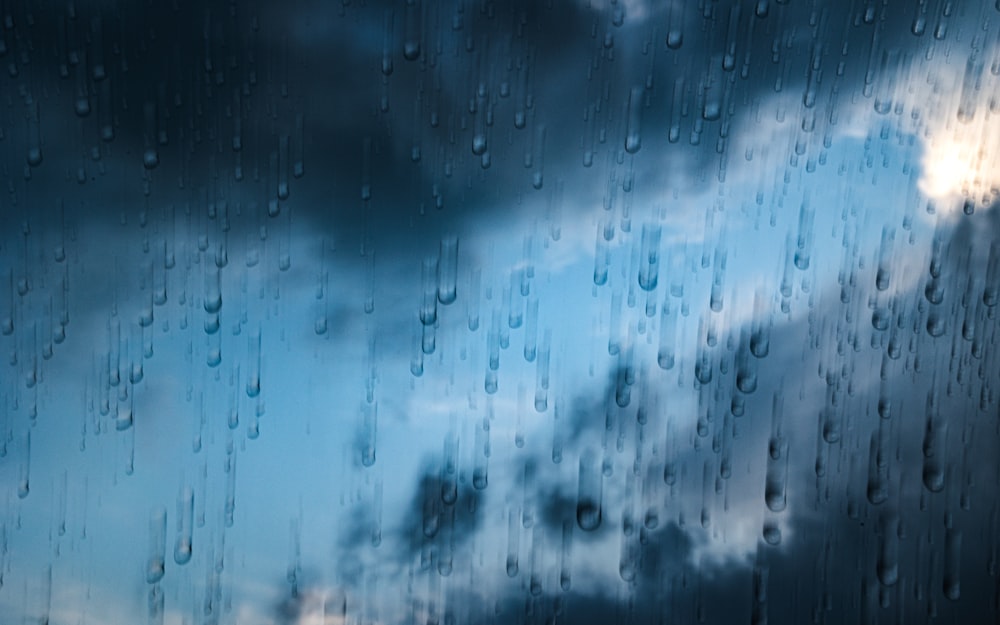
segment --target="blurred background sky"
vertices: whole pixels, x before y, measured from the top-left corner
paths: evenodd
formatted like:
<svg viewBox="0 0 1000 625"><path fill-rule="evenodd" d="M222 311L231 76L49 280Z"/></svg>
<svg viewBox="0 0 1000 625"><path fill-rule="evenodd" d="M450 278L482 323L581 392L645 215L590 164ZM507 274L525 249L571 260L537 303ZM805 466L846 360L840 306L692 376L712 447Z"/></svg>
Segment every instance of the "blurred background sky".
<svg viewBox="0 0 1000 625"><path fill-rule="evenodd" d="M1000 288L1000 8L987 1L904 0L474 1L10 0L0 2L0 342L3 346L0 551L0 622L53 624L604 623L993 622L998 616L1000 429L997 302Z"/></svg>

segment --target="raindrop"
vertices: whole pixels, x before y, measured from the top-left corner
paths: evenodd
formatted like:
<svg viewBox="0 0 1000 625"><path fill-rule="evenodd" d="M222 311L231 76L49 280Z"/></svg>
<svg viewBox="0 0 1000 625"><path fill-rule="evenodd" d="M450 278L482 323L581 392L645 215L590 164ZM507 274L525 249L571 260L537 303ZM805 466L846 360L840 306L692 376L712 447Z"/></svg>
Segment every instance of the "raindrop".
<svg viewBox="0 0 1000 625"><path fill-rule="evenodd" d="M453 434L449 433L444 442L444 462L441 473L441 496L442 502L446 505L454 505L457 499L458 492L457 453L457 442Z"/></svg>
<svg viewBox="0 0 1000 625"><path fill-rule="evenodd" d="M773 520L769 519L764 522L762 536L766 543L773 546L780 544L782 539L782 535L781 530L777 523Z"/></svg>
<svg viewBox="0 0 1000 625"><path fill-rule="evenodd" d="M893 229L887 227L883 228L881 242L878 257L878 266L876 276L876 288L880 291L885 291L889 286L893 262L892 250L895 233Z"/></svg>
<svg viewBox="0 0 1000 625"><path fill-rule="evenodd" d="M528 298L527 311L525 318L524 342L523 355L526 362L534 362L537 352L537 333L539 302L537 297L533 295Z"/></svg>
<svg viewBox="0 0 1000 625"><path fill-rule="evenodd" d="M247 396L251 398L255 398L259 396L261 389L261 331L258 329L249 337L248 360L250 367L247 378L246 389Z"/></svg>
<svg viewBox="0 0 1000 625"><path fill-rule="evenodd" d="M205 287L204 308L207 313L214 314L220 312L222 305L221 282L221 273L216 265L206 263Z"/></svg>
<svg viewBox="0 0 1000 625"><path fill-rule="evenodd" d="M143 165L147 170L151 170L155 168L159 165L159 156L157 150L157 114L155 102L146 102L143 107L144 121L144 129L145 147L143 153Z"/></svg>
<svg viewBox="0 0 1000 625"><path fill-rule="evenodd" d="M991 308L995 306L1000 298L1000 265L1000 244L995 242L991 245L985 275L985 284L982 299L984 305Z"/></svg>
<svg viewBox="0 0 1000 625"><path fill-rule="evenodd" d="M437 258L428 257L424 259L422 266L422 275L423 295L419 315L421 323L425 326L429 326L435 324L437 320L438 286L437 287L439 266Z"/></svg>
<svg viewBox="0 0 1000 625"><path fill-rule="evenodd" d="M282 134L279 138L279 146L276 165L277 169L277 182L276 195L277 199L283 201L288 199L290 193L288 176L289 166L289 157L290 139L287 134Z"/></svg>
<svg viewBox="0 0 1000 625"><path fill-rule="evenodd" d="M672 369L675 363L676 336L677 334L676 321L676 315L670 303L669 298L665 298L661 311L659 342L657 354L657 363L660 368L664 370L668 370Z"/></svg>
<svg viewBox="0 0 1000 625"><path fill-rule="evenodd" d="M392 56L393 27L394 17L394 11L387 10L384 17L383 36L383 48L381 66L381 71L384 76L389 77L392 73L394 68Z"/></svg>
<svg viewBox="0 0 1000 625"><path fill-rule="evenodd" d="M167 522L166 509L161 506L153 509L149 521L149 553L146 572L146 581L150 584L156 584L163 578L165 570L166 554L166 538Z"/></svg>
<svg viewBox="0 0 1000 625"><path fill-rule="evenodd" d="M594 531L600 526L602 518L602 506L603 478L598 454L589 448L580 456L579 467L578 494L576 510L576 518L578 526L585 531Z"/></svg>
<svg viewBox="0 0 1000 625"><path fill-rule="evenodd" d="M749 344L750 351L756 358L763 358L768 355L770 348L770 338L772 322L770 316L770 312L767 308L767 302L762 291L758 291L755 295L754 308L755 313L751 326L752 327Z"/></svg>
<svg viewBox="0 0 1000 625"><path fill-rule="evenodd" d="M939 304L943 301L944 293L944 286L941 280L937 278L932 278L928 282L924 292L927 301L933 304Z"/></svg>
<svg viewBox="0 0 1000 625"><path fill-rule="evenodd" d="M226 474L226 486L223 511L223 523L225 527L232 527L234 522L234 518L236 499L236 455L235 448L230 447L227 451Z"/></svg>
<svg viewBox="0 0 1000 625"><path fill-rule="evenodd" d="M150 589L148 599L148 612L150 625L163 625L164 619L165 595L159 584L154 584Z"/></svg>
<svg viewBox="0 0 1000 625"><path fill-rule="evenodd" d="M179 495L177 503L177 535L174 548L174 561L179 565L187 564L191 560L193 539L192 535L194 515L194 491L188 486L184 486Z"/></svg>
<svg viewBox="0 0 1000 625"><path fill-rule="evenodd" d="M490 454L489 431L489 423L488 418L483 420L475 432L475 453L473 471L473 487L477 490L482 490L486 488L488 483L488 461Z"/></svg>
<svg viewBox="0 0 1000 625"><path fill-rule="evenodd" d="M640 266L638 279L640 287L645 291L652 291L657 285L659 266L660 227L657 225L647 224L642 227L640 254Z"/></svg>
<svg viewBox="0 0 1000 625"><path fill-rule="evenodd" d="M519 511L513 508L508 510L506 570L507 575L512 578L517 577L519 570L519 548L520 526Z"/></svg>
<svg viewBox="0 0 1000 625"><path fill-rule="evenodd" d="M923 465L922 476L925 487L932 492L939 492L944 489L945 479L945 469L942 459L946 429L946 425L940 417L936 415L936 401L932 390L928 397L927 415L923 443Z"/></svg>
<svg viewBox="0 0 1000 625"><path fill-rule="evenodd" d="M962 532L949 526L946 530L944 552L943 592L946 598L953 601L959 600L961 596L960 574L961 570L961 554Z"/></svg>
<svg viewBox="0 0 1000 625"><path fill-rule="evenodd" d="M885 513L880 517L879 530L879 549L877 563L877 574L880 582L885 586L893 586L899 579L899 521L896 515L892 513Z"/></svg>
<svg viewBox="0 0 1000 625"><path fill-rule="evenodd" d="M22 442L23 449L18 470L18 476L17 495L19 499L25 499L30 492L31 445L31 435L30 431L25 431Z"/></svg>
<svg viewBox="0 0 1000 625"><path fill-rule="evenodd" d="M872 434L869 452L867 491L867 498L871 504L878 505L886 501L889 495L888 490L888 462L885 451L882 447L882 434L880 430Z"/></svg>
<svg viewBox="0 0 1000 625"><path fill-rule="evenodd" d="M596 241L595 261L593 277L594 284L598 286L602 286L607 283L610 260L610 251L607 238L603 233L607 227L603 225L599 225L597 230Z"/></svg>
<svg viewBox="0 0 1000 625"><path fill-rule="evenodd" d="M454 302L456 298L457 268L458 260L458 247L459 243L457 237L449 236L440 241L439 260L437 268L437 297L440 304L448 305Z"/></svg>
<svg viewBox="0 0 1000 625"><path fill-rule="evenodd" d="M423 19L420 0L407 0L405 5L404 14L404 37L403 52L404 58L408 61L414 61L421 57L421 39L422 19Z"/></svg>
<svg viewBox="0 0 1000 625"><path fill-rule="evenodd" d="M741 339L741 345L737 352L736 379L737 388L743 393L753 393L757 387L757 361L755 357L751 357L749 342L744 333L744 339Z"/></svg>
<svg viewBox="0 0 1000 625"><path fill-rule="evenodd" d="M968 123L972 121L976 113L977 103L980 98L980 92L982 88L982 76L985 63L978 53L974 51L967 60L960 94L957 115L959 122Z"/></svg>
<svg viewBox="0 0 1000 625"><path fill-rule="evenodd" d="M794 260L795 267L803 271L809 268L813 241L813 230L814 210L811 206L807 198L802 204L799 215L798 232L795 245Z"/></svg>
<svg viewBox="0 0 1000 625"><path fill-rule="evenodd" d="M366 467L370 467L375 463L376 453L377 419L377 404L365 402L362 406L363 423L362 426L361 457L362 465Z"/></svg>
<svg viewBox="0 0 1000 625"><path fill-rule="evenodd" d="M640 150L641 144L641 123L643 103L643 87L633 87L630 92L627 105L626 135L625 144L625 149L628 154L635 154Z"/></svg>
<svg viewBox="0 0 1000 625"><path fill-rule="evenodd" d="M536 380L534 406L537 412L543 412L547 409L548 401L549 373L550 348L551 340L551 331L546 329L544 333L536 362Z"/></svg>
<svg viewBox="0 0 1000 625"><path fill-rule="evenodd" d="M683 9L683 5L675 5L671 4L668 13L668 30L666 38L666 44L669 49L676 50L682 46L683 42L683 38L682 27L684 22Z"/></svg>
<svg viewBox="0 0 1000 625"><path fill-rule="evenodd" d="M786 496L785 491L786 487L788 464L788 440L772 437L768 445L768 454L765 484L765 502L769 510L773 512L782 512L786 506Z"/></svg>
<svg viewBox="0 0 1000 625"><path fill-rule="evenodd" d="M29 112L28 119L28 139L27 164L31 167L36 167L41 165L43 159L41 133L40 128L40 105L36 102Z"/></svg>

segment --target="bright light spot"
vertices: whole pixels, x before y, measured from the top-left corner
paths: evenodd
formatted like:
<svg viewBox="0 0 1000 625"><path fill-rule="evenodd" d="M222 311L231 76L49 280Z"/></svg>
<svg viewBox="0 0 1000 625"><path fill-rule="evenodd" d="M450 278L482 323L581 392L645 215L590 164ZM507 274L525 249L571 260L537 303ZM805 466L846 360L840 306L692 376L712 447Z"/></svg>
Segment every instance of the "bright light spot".
<svg viewBox="0 0 1000 625"><path fill-rule="evenodd" d="M929 101L933 103L925 120L924 141L919 188L928 198L938 203L945 212L955 211L968 202L979 208L987 208L996 200L1000 186L1000 121L997 105L998 82L987 67L979 66L963 73L952 67L950 72L943 72L932 93L913 92L916 106Z"/></svg>

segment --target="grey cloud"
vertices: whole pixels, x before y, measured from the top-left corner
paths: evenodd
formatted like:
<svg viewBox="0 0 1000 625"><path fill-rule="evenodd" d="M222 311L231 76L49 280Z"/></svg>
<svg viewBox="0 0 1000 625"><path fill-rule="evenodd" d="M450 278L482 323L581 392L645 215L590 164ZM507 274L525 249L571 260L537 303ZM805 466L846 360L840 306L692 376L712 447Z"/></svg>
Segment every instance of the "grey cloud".
<svg viewBox="0 0 1000 625"><path fill-rule="evenodd" d="M666 48L665 10L614 27L610 13L588 9L578 2L493 4L467 7L417 3L422 56L411 62L402 56L409 10L386 3L331 6L314 2L266 3L253 7L181 1L139 9L113 10L109 3L39 4L14 12L9 57L20 73L4 78L30 118L33 102L38 104L44 159L18 196L53 193L51 182L74 179L80 167L89 182L72 195L81 200L94 192L90 218L98 218L106 192L100 168L132 174L131 202L141 206L143 152L156 146L160 163L150 174L156 200L181 202L216 196L262 212L277 195L276 166L293 170L303 155L304 178L289 177L287 208L360 240L367 222L408 219L417 233L431 232L531 193L536 166L481 168L471 142L487 106L494 121L486 129L494 163L522 162L526 153L540 163L538 128L545 125L544 180L563 180L590 193L607 194L582 165L581 137L605 135L594 144L600 168L608 153L622 155L629 90L641 85L645 151L674 152L666 138L672 125L675 81L683 77L681 135L685 156L673 163L698 181L718 168L719 136L759 97L773 92L778 80L786 91L804 91L814 50L822 93L859 87L866 72L880 61L879 50L924 46L926 37L911 34L915 6L905 1L866 7L836 4L820 8L775 2L750 2L673 9L675 21L684 21L685 43L677 49ZM642 151L616 178L619 185L633 174L650 183L662 176L662 163L644 159ZM388 50L394 69L387 77L381 71L386 15L394 15ZM366 212L361 194L367 140L373 198ZM948 18L927 17L957 27L976 17L960 10ZM701 118L715 97L722 109L718 120ZM28 166L13 153L6 165L14 176ZM116 137L109 144L99 137L105 121L113 125ZM525 130L514 129L514 116L521 110L529 117ZM80 101L90 103L90 113L80 119L72 112ZM844 34L845 49L834 49L830 32ZM435 212L436 196L447 206L440 218L420 215ZM690 145L691 131L702 126L700 149ZM237 158L242 160L244 182L232 179ZM240 152L232 150L237 124L242 124ZM734 49L736 65L727 70L722 61ZM414 145L423 151L420 164L411 160ZM289 138L289 153L282 157L281 136ZM100 164L89 157L94 149L105 154ZM146 103L156 105L148 122ZM506 82L510 96L499 95ZM380 112L383 95L389 108Z"/></svg>
<svg viewBox="0 0 1000 625"><path fill-rule="evenodd" d="M448 474L444 468L429 464L418 478L408 512L397 530L401 544L395 556L403 562L413 564L414 556L421 555L421 565L444 567L443 574L450 574L453 560L463 558L466 546L475 536L482 524L483 516L482 508L484 493L473 488L472 484L458 474L457 466L454 474Z"/></svg>

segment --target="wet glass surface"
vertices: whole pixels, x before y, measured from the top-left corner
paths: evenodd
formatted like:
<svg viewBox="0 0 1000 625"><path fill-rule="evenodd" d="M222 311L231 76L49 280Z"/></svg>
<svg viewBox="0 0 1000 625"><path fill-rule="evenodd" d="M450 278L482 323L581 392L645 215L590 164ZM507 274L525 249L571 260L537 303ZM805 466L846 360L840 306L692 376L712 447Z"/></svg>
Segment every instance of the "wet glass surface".
<svg viewBox="0 0 1000 625"><path fill-rule="evenodd" d="M986 623L1000 612L1000 414L997 304L1000 286L1000 6L991 1L599 0L201 1L9 0L0 3L0 277L0 621L5 623L318 625L332 623Z"/></svg>

